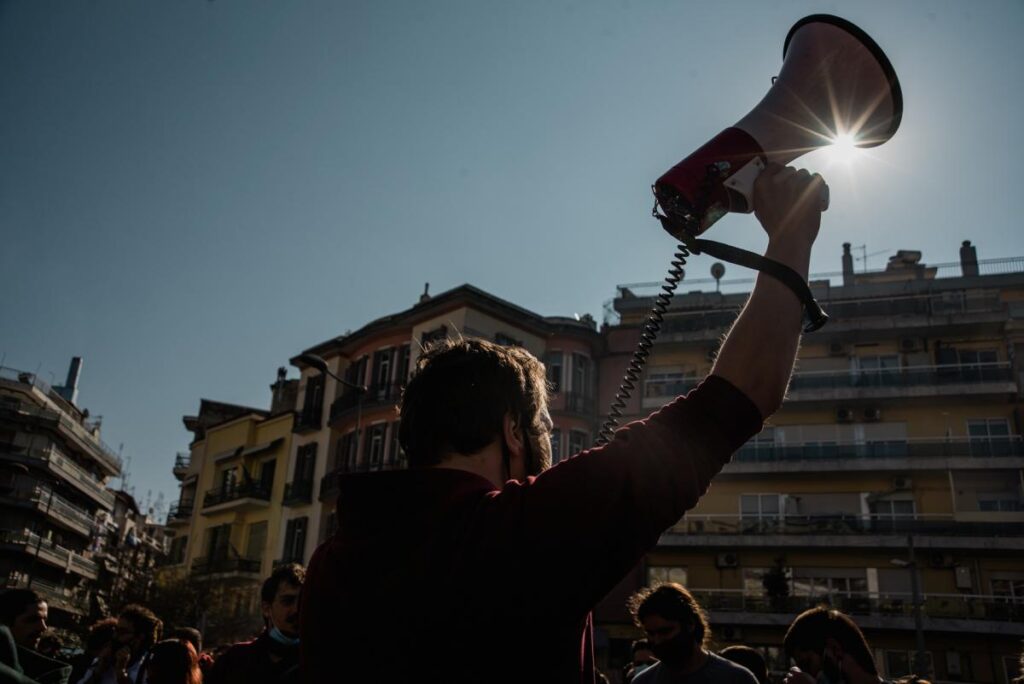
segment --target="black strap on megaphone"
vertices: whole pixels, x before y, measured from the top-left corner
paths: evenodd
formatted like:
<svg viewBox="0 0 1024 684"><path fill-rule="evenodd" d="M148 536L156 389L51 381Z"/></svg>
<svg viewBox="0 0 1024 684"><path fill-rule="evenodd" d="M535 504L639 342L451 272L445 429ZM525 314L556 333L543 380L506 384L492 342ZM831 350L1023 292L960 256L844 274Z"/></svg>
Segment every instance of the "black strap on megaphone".
<svg viewBox="0 0 1024 684"><path fill-rule="evenodd" d="M814 297L807 282L791 268L781 263L746 250L718 242L694 237L686 231L673 230L672 220L663 215L655 214L667 231L681 238L690 252L697 255L704 253L718 259L766 273L782 283L792 291L803 304L806 321L803 332L812 332L824 326L829 317L822 309Z"/></svg>

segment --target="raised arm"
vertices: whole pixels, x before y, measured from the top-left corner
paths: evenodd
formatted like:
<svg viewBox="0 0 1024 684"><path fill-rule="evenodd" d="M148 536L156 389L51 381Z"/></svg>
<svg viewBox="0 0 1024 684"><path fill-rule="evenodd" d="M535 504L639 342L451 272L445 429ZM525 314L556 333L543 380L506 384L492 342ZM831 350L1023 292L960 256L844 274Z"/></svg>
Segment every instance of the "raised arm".
<svg viewBox="0 0 1024 684"><path fill-rule="evenodd" d="M802 312L801 302L787 287L769 275L760 273L753 291L722 345L711 373L727 380L749 397L759 409L765 419L780 407L788 385L800 340ZM788 266L806 280L808 273L811 248L820 228L821 206L820 199L824 183L819 175L770 163L757 179L754 189L755 214L770 238L765 256Z"/></svg>

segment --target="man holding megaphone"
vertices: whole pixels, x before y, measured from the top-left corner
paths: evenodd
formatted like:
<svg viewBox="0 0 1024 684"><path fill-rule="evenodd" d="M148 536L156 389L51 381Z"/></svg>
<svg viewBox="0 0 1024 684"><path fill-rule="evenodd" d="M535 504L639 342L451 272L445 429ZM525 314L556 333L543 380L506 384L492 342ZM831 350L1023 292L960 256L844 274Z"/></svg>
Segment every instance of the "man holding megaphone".
<svg viewBox="0 0 1024 684"><path fill-rule="evenodd" d="M710 373L698 387L647 417L609 433L605 443L552 466L546 376L543 364L525 350L473 339L445 340L423 351L403 394L399 440L409 462L409 470L348 475L339 479L338 531L317 549L309 564L300 613L304 678L314 682L596 682L591 611L657 543L661 534L694 507L720 469L782 404L799 344L805 300L793 283L806 284L811 252L827 202L827 188L820 176L781 165L798 156L775 147L795 143L769 125L792 99L783 92L749 120L729 129L668 173L655 185L663 226L696 249L715 244L693 238L716 220L718 210L752 210L767 234L766 268L726 337ZM854 44L837 41L832 20L804 21L791 34L795 54L818 60L817 47L836 45L855 55ZM782 75L812 71L788 58ZM775 86L795 93L794 81L781 79Z"/></svg>

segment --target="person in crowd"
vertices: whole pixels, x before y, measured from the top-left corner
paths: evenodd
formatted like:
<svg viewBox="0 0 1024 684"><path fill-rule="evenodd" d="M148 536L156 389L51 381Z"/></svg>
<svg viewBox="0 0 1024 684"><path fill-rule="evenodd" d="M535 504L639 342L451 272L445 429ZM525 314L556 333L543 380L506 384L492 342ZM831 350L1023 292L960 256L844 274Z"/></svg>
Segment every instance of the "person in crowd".
<svg viewBox="0 0 1024 684"><path fill-rule="evenodd" d="M109 617L97 621L90 626L83 641L83 652L71 660L72 670L69 682L77 683L81 680L96 658L105 653L110 653L116 638L117 617Z"/></svg>
<svg viewBox="0 0 1024 684"><path fill-rule="evenodd" d="M703 610L692 594L679 584L666 583L636 593L629 600L628 607L636 625L645 631L658 662L633 678L633 684L709 684L713 682L727 684L757 684L756 679L748 670L711 652L706 648L712 634Z"/></svg>
<svg viewBox="0 0 1024 684"><path fill-rule="evenodd" d="M737 664L749 670L754 676L759 684L769 684L769 680L767 664L764 657L760 651L745 645L733 645L722 649L719 653L720 656Z"/></svg>
<svg viewBox="0 0 1024 684"><path fill-rule="evenodd" d="M149 609L137 604L131 604L123 608L118 614L114 642L95 659L78 684L148 684L144 664L150 649L161 638L163 627L162 621Z"/></svg>
<svg viewBox="0 0 1024 684"><path fill-rule="evenodd" d="M199 668L198 657L194 647L190 641L176 638L161 641L153 646L146 661L146 672L148 684L202 684L203 676Z"/></svg>
<svg viewBox="0 0 1024 684"><path fill-rule="evenodd" d="M842 682L850 684L877 684L882 681L865 637L854 621L842 612L825 607L816 607L803 612L794 619L784 638L785 654L796 664L788 672L785 679L786 684L814 684L820 680L834 684Z"/></svg>
<svg viewBox="0 0 1024 684"><path fill-rule="evenodd" d="M176 639L189 642L197 654L200 671L205 676L213 666L213 659L208 653L204 653L202 649L202 634L198 629L191 627L179 627L171 631L169 636Z"/></svg>
<svg viewBox="0 0 1024 684"><path fill-rule="evenodd" d="M263 583L260 596L265 628L255 640L234 645L216 659L206 679L206 684L273 684L298 681L299 651L299 596L305 580L305 570L301 565L293 563L277 567ZM335 662L334 676L338 677Z"/></svg>
<svg viewBox="0 0 1024 684"><path fill-rule="evenodd" d="M311 681L334 681L337 662L344 662L352 681L411 681L414 677L449 681L529 681L541 671L552 681L595 681L591 609L655 546L660 535L698 501L720 469L780 406L793 366L801 329L802 309L798 298L780 282L763 273L721 347L710 375L698 387L647 418L619 428L607 444L587 450L552 467L544 365L525 350L472 339L440 342L421 354L402 398L399 438L410 469L341 477L336 533L318 548L311 560L302 609L303 667ZM811 249L820 225L822 178L770 163L755 183L756 215L769 237L765 254L806 278Z"/></svg>
<svg viewBox="0 0 1024 684"><path fill-rule="evenodd" d="M58 633L51 629L47 629L40 637L35 650L39 653L47 657L60 660L64 646L63 641Z"/></svg>
<svg viewBox="0 0 1024 684"><path fill-rule="evenodd" d="M645 638L634 640L631 645L631 659L624 669L624 679L627 684L636 676L657 662L657 659L654 655L649 641Z"/></svg>
<svg viewBox="0 0 1024 684"><path fill-rule="evenodd" d="M48 684L67 684L71 671L71 666L64 662L47 656L37 651L40 639L47 629L48 605L38 594L30 589L9 589L0 594L0 623L8 629L13 645L12 655L3 663L10 668L12 678L17 673L37 682Z"/></svg>

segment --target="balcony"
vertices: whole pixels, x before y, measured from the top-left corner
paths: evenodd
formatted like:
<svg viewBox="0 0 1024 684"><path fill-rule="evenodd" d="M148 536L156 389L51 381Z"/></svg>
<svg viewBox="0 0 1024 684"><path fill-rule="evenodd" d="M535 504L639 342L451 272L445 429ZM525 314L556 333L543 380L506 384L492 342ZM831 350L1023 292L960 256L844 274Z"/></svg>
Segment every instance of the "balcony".
<svg viewBox="0 0 1024 684"><path fill-rule="evenodd" d="M861 628L914 629L914 601L910 593L885 593L851 592L780 597L746 595L742 589L691 589L701 606L711 613L711 621L716 624L735 624L766 625L787 624L795 614L822 604L834 607L853 616ZM922 596L922 612L925 630L957 632L969 630L974 632L1024 635L1024 599L987 595L929 593Z"/></svg>
<svg viewBox="0 0 1024 684"><path fill-rule="evenodd" d="M177 453L172 471L175 476L179 481L183 480L187 473L190 466L190 454L184 453Z"/></svg>
<svg viewBox="0 0 1024 684"><path fill-rule="evenodd" d="M285 506L297 506L311 503L312 499L313 480L297 480L286 484L284 495L282 502Z"/></svg>
<svg viewBox="0 0 1024 684"><path fill-rule="evenodd" d="M902 515L854 514L828 515L788 515L776 517L729 515L687 515L663 535L658 545L669 547L713 546L720 547L803 547L834 546L845 548L905 548L907 537L913 534L916 544L922 548L943 548L1024 550L1024 522L987 522L959 521L952 515L934 515L912 514Z"/></svg>
<svg viewBox="0 0 1024 684"><path fill-rule="evenodd" d="M47 447L33 449L19 453L11 447L6 448L11 451L12 460L42 468L62 481L82 492L98 503L107 511L111 511L114 506L115 496L113 492L107 489L104 484L88 471L66 456L53 445Z"/></svg>
<svg viewBox="0 0 1024 684"><path fill-rule="evenodd" d="M93 561L84 557L79 554L27 530L8 530L0 530L0 544L24 547L23 551L37 557L39 561L45 562L55 567L76 573L88 579L95 580L98 576L98 565Z"/></svg>
<svg viewBox="0 0 1024 684"><path fill-rule="evenodd" d="M924 366L911 366L889 369L846 371L822 371L793 373L786 402L837 399L904 398L912 396L979 394L1016 394L1017 388L1010 363L983 363L979 364L955 364Z"/></svg>
<svg viewBox="0 0 1024 684"><path fill-rule="evenodd" d="M264 507L269 505L271 494L270 487L258 481L248 483L234 484L211 489L205 495L203 501L203 513L206 514L239 507Z"/></svg>
<svg viewBox="0 0 1024 684"><path fill-rule="evenodd" d="M296 415L292 430L295 433L306 433L320 430L322 426L322 405L319 404L308 407L304 407L302 411Z"/></svg>
<svg viewBox="0 0 1024 684"><path fill-rule="evenodd" d="M1016 467L1014 459L1024 459L1024 437L1016 434L1004 437L976 438L917 439L789 445L750 442L741 447L722 473L750 473L817 470L874 471L895 468L902 470L910 469Z"/></svg>
<svg viewBox="0 0 1024 684"><path fill-rule="evenodd" d="M88 603L87 596L83 592L62 586L37 578L33 578L30 586L27 578L16 576L16 573L12 573L5 585L4 589L31 589L42 596L51 609L56 608L82 617L88 613Z"/></svg>
<svg viewBox="0 0 1024 684"><path fill-rule="evenodd" d="M240 557L236 558L221 557L223 558L200 557L193 560L191 567L191 574L197 577L226 579L232 577L243 579L260 579L261 560Z"/></svg>
<svg viewBox="0 0 1024 684"><path fill-rule="evenodd" d="M191 518L194 508L194 499L186 499L173 504L169 507L167 519L167 525L174 524L186 521Z"/></svg>
<svg viewBox="0 0 1024 684"><path fill-rule="evenodd" d="M369 386L364 394L354 390L348 390L335 399L331 406L329 422L333 426L337 420L357 409L369 409L387 405L397 405L400 401L403 387L403 383L384 383Z"/></svg>
<svg viewBox="0 0 1024 684"><path fill-rule="evenodd" d="M31 502L34 508L42 512L53 521L65 528L87 537L93 534L95 523L93 515L60 496L52 493L50 489L36 487L29 491L18 491L15 495L19 500Z"/></svg>

